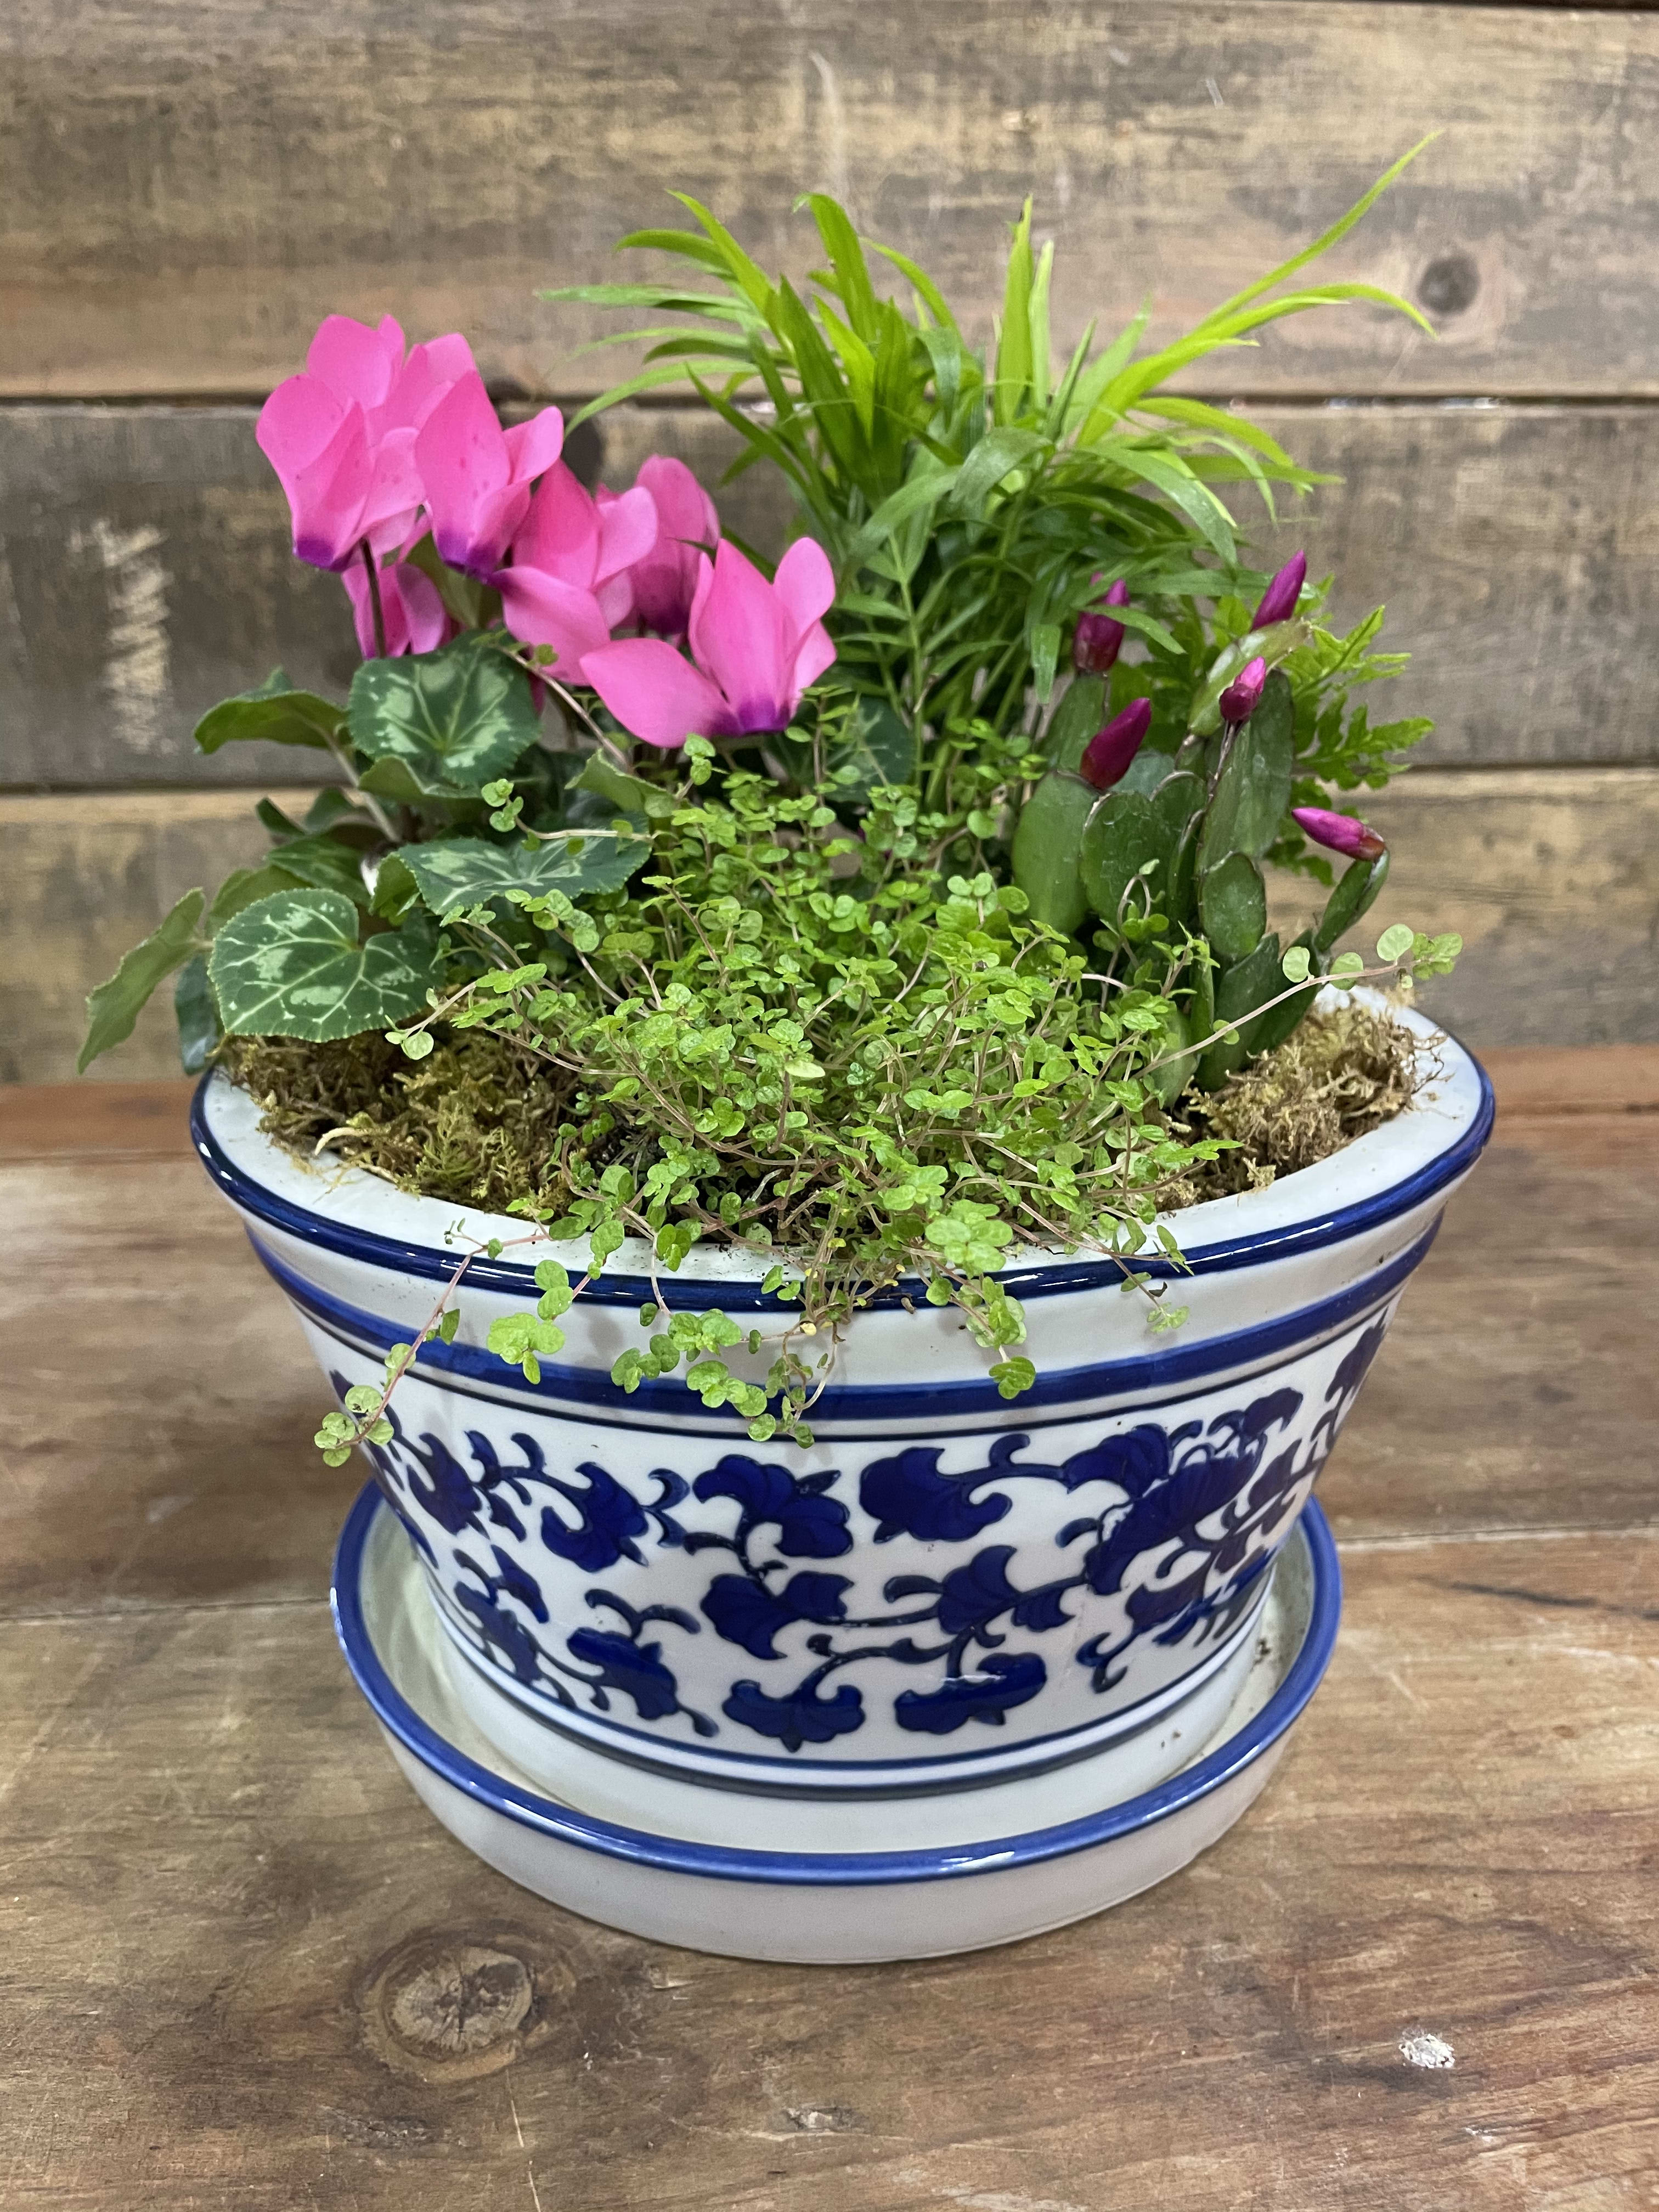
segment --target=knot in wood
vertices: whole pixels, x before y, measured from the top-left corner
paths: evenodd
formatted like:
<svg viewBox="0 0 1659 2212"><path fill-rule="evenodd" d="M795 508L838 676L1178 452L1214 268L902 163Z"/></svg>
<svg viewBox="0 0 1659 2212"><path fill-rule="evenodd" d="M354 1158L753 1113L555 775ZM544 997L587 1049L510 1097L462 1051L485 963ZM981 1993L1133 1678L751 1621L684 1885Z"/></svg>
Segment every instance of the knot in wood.
<svg viewBox="0 0 1659 2212"><path fill-rule="evenodd" d="M413 1963L407 1975L387 1990L386 2016L396 2034L409 2045L451 2057L483 2053L517 2033L530 2011L535 1991L531 1974L522 1960L474 1943L460 1943Z"/></svg>
<svg viewBox="0 0 1659 2212"><path fill-rule="evenodd" d="M473 1935L431 1929L407 1939L374 1964L360 1988L359 2002L367 2038L381 2058L398 2071L429 2082L465 2081L495 2072L545 2039L549 2030L548 2005L568 1995L574 1979L568 1965L544 1944L494 1927Z"/></svg>

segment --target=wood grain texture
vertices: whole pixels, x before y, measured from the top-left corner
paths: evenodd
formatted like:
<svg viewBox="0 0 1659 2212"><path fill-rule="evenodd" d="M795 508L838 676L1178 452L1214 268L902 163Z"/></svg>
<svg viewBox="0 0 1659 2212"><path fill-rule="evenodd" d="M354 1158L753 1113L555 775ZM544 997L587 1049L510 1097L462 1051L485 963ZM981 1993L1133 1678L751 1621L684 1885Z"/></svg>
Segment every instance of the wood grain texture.
<svg viewBox="0 0 1659 2212"><path fill-rule="evenodd" d="M70 2212L234 2206L237 2212L448 2212L458 2202L603 2212L670 2203L690 2212L934 2212L939 2205L1113 2212L1531 2212L1535 2206L1637 2208L1651 2200L1656 2100L1655 1739L1659 1705L1653 1541L1604 1536L1348 1549L1345 1627L1331 1672L1267 1792L1237 1829L1181 1876L1103 1917L1000 1952L887 1968L777 1968L703 1957L618 1936L542 1904L477 1863L432 1822L394 1770L337 1655L321 1601L17 1621L1 1626L0 1805L9 2034L0 2058L0 2136L11 2204ZM472 1971L486 1999L465 2050L422 2033L432 1993ZM1407 2064L1399 2039L1421 2029L1452 2046L1450 2071Z"/></svg>
<svg viewBox="0 0 1659 2212"><path fill-rule="evenodd" d="M1398 854L1388 890L1355 941L1368 951L1380 929L1395 920L1462 933L1468 948L1455 975L1425 988L1424 1006L1476 1046L1659 1042L1659 881L1651 860L1659 836L1659 769L1486 771L1421 770L1363 803ZM85 996L189 887L211 884L264 849L246 793L151 793L0 797L0 836L9 862L0 881L0 1082L61 1082L71 1075L83 1030ZM164 991L146 1012L132 1040L94 1065L94 1075L121 1081L176 1073L170 1000ZM1288 928L1299 927L1306 901L1292 880L1274 918Z"/></svg>
<svg viewBox="0 0 1659 2212"><path fill-rule="evenodd" d="M1646 407L1390 406L1250 409L1299 459L1343 480L1288 506L1275 532L1252 497L1237 501L1241 520L1271 559L1305 545L1316 574L1336 573L1338 613L1346 621L1386 602L1389 642L1413 653L1411 672L1374 702L1378 714L1428 714L1439 726L1419 757L1436 764L1654 762L1659 750L1659 414ZM204 760L190 744L193 723L212 703L284 665L295 680L342 696L358 659L340 586L290 558L286 504L254 441L252 409L64 406L0 409L0 783L52 788L260 783L314 772L315 757L267 746L234 746ZM625 486L653 450L684 458L714 489L738 448L735 434L702 409L621 407L574 435L572 459L582 474ZM781 551L792 520L787 489L770 469L754 469L718 492L727 529L765 553Z"/></svg>
<svg viewBox="0 0 1659 2212"><path fill-rule="evenodd" d="M85 1027L85 997L191 887L211 890L234 868L257 861L270 844L246 793L199 793L0 798L0 848L6 860L0 878L0 1083L70 1077ZM170 989L164 985L143 1012L132 1039L95 1066L118 1078L159 1077L179 1072ZM275 789L277 801L305 805L308 793Z"/></svg>
<svg viewBox="0 0 1659 2212"><path fill-rule="evenodd" d="M322 313L398 313L415 332L469 328L491 378L538 390L568 389L568 356L604 324L537 305L536 288L608 275L612 241L633 224L666 221L672 186L710 200L768 267L810 265L795 195L820 185L848 194L866 228L927 259L981 331L997 303L1004 227L1034 191L1040 228L1059 237L1056 313L1068 344L1091 315L1121 323L1150 295L1159 334L1190 321L1307 240L1426 130L1445 136L1331 266L1438 302L1445 342L1437 346L1365 309L1280 329L1252 360L1253 386L1297 391L1653 392L1659 352L1650 245L1659 183L1644 155L1659 123L1659 28L1644 15L1351 4L1326 13L1291 0L1153 0L1123 14L1069 0L965 0L934 11L809 0L781 10L738 0L476 0L464 13L372 0L289 0L280 9L186 0L135 11L112 0L13 0L0 27L0 391L26 397L262 393L291 369ZM1230 363L1207 371L1208 389L1237 385Z"/></svg>
<svg viewBox="0 0 1659 2212"><path fill-rule="evenodd" d="M1345 943L1371 957L1378 934L1394 921L1462 933L1467 947L1453 975L1425 986L1420 1003L1478 1049L1484 1047L1659 1042L1659 971L1652 954L1659 940L1659 769L1416 770L1382 793L1356 793L1350 803L1382 833L1394 855L1389 882L1372 912ZM1273 887L1273 921L1290 933L1323 902L1321 890L1312 908L1293 878Z"/></svg>

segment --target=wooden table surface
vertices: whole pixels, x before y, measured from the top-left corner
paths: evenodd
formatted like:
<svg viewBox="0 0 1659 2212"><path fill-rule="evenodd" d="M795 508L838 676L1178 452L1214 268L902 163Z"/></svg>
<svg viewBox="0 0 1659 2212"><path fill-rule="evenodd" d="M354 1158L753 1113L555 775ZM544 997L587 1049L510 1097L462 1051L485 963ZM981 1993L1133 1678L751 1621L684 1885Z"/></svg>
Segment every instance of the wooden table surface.
<svg viewBox="0 0 1659 2212"><path fill-rule="evenodd" d="M1498 1137L1413 1289L1321 1489L1341 1547L1347 1607L1333 1669L1263 1799L1214 1850L1163 1887L1097 1919L995 1953L894 1967L794 1968L711 1959L618 1936L545 1905L476 1863L427 1815L395 1771L335 1650L325 1599L331 1546L357 1475L325 1469L308 1442L326 1395L282 1301L187 1151L178 1085L0 1091L7 1382L0 1413L0 2206L340 2212L592 2212L672 2206L690 2212L1631 2212L1659 2205L1659 1528L1655 1321L1659 1313L1659 1047L1498 1055ZM1451 2046L1449 2067L1409 2063L1401 2044L1419 2030Z"/></svg>

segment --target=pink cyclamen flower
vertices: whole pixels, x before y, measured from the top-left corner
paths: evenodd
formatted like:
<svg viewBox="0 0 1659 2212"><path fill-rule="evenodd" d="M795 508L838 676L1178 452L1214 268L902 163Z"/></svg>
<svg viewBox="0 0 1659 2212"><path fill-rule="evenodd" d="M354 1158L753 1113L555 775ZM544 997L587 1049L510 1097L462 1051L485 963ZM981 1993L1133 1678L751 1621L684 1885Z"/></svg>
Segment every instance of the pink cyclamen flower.
<svg viewBox="0 0 1659 2212"><path fill-rule="evenodd" d="M588 494L562 460L546 471L514 542L512 566L496 570L489 580L501 592L506 627L524 642L553 647L561 677L580 681L586 654L610 642L612 630L633 612L631 575L635 565L649 556L659 537L658 514L649 491L637 487L600 505Z"/></svg>
<svg viewBox="0 0 1659 2212"><path fill-rule="evenodd" d="M1088 611L1079 617L1073 639L1073 665L1081 672L1104 676L1115 663L1126 634L1124 626L1100 611ZM1103 604L1108 607L1121 607L1128 603L1127 584L1121 579L1109 588Z"/></svg>
<svg viewBox="0 0 1659 2212"><path fill-rule="evenodd" d="M439 554L448 565L483 579L498 570L530 507L532 482L559 461L562 442L562 417L557 407L546 408L527 422L503 431L476 369L455 380L426 416L415 440L415 458Z"/></svg>
<svg viewBox="0 0 1659 2212"><path fill-rule="evenodd" d="M404 331L389 315L374 329L340 315L322 322L308 349L306 371L278 386L262 410L255 434L289 498L295 554L313 566L336 570L345 568L366 538L377 553L403 543L415 521L422 495L413 451L418 428L456 379L471 370L471 355L465 339L453 334L413 348L405 359Z"/></svg>
<svg viewBox="0 0 1659 2212"><path fill-rule="evenodd" d="M1267 676L1265 658L1257 655L1243 669L1237 678L1220 694L1219 710L1223 720L1228 724L1239 725L1248 721L1260 702Z"/></svg>
<svg viewBox="0 0 1659 2212"><path fill-rule="evenodd" d="M1324 809L1304 807L1291 810L1293 817L1312 842L1328 849L1367 861L1377 860L1387 850L1383 839L1361 820Z"/></svg>
<svg viewBox="0 0 1659 2212"><path fill-rule="evenodd" d="M787 727L805 688L835 660L835 648L821 619L834 599L834 576L827 556L815 542L803 538L788 548L770 584L730 542L721 542L714 562L700 556L699 580L688 623L689 660L661 638L639 638L614 641L586 656L583 673L616 719L636 737L665 749L678 748L693 733L714 738L775 732Z"/></svg>
<svg viewBox="0 0 1659 2212"><path fill-rule="evenodd" d="M1307 569L1306 553L1297 552L1273 578L1253 617L1252 629L1261 629L1288 619L1296 611Z"/></svg>
<svg viewBox="0 0 1659 2212"><path fill-rule="evenodd" d="M1117 783L1127 771L1137 754L1149 730L1152 716L1152 701L1145 697L1134 700L1091 739L1079 761L1079 774L1097 790L1104 791Z"/></svg>
<svg viewBox="0 0 1659 2212"><path fill-rule="evenodd" d="M386 657L432 651L445 641L449 630L449 620L437 586L425 573L411 562L399 562L377 571ZM361 562L346 568L342 578L352 603L357 640L365 658L374 658L380 649L375 635L373 606L368 576Z"/></svg>
<svg viewBox="0 0 1659 2212"><path fill-rule="evenodd" d="M684 637L700 574L700 556L719 545L721 527L714 503L685 463L669 456L653 455L640 466L634 489L648 493L659 517L659 534L649 553L634 562L630 572L634 616L641 629L678 642ZM602 490L596 495L602 512L615 496Z"/></svg>

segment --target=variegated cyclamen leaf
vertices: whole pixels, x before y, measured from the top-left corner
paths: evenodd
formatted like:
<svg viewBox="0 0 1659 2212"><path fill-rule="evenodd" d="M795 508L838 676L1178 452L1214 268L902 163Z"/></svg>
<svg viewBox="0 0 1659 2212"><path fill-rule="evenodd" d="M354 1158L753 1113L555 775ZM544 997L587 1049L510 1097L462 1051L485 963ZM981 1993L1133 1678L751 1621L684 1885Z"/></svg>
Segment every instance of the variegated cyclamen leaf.
<svg viewBox="0 0 1659 2212"><path fill-rule="evenodd" d="M313 693L296 690L280 667L258 689L229 698L210 710L195 728L195 743L201 752L211 754L228 743L254 740L327 750L344 734L345 710Z"/></svg>
<svg viewBox="0 0 1659 2212"><path fill-rule="evenodd" d="M538 722L526 676L475 633L466 634L434 653L364 661L353 678L349 710L349 733L357 748L373 759L400 761L423 790L475 792L507 772L537 738Z"/></svg>
<svg viewBox="0 0 1659 2212"><path fill-rule="evenodd" d="M310 1042L323 1042L386 1028L424 1009L428 991L439 980L433 927L427 921L358 939L359 914L352 901L335 890L311 890L278 892L245 908L222 928L214 941L209 970L225 1030L229 1033L289 1036Z"/></svg>
<svg viewBox="0 0 1659 2212"><path fill-rule="evenodd" d="M508 846L479 839L457 838L404 847L395 856L415 879L428 906L441 918L462 908L501 902L514 890L535 897L556 890L571 898L618 889L651 856L651 842L624 823L615 828L567 832L536 843L526 840Z"/></svg>

